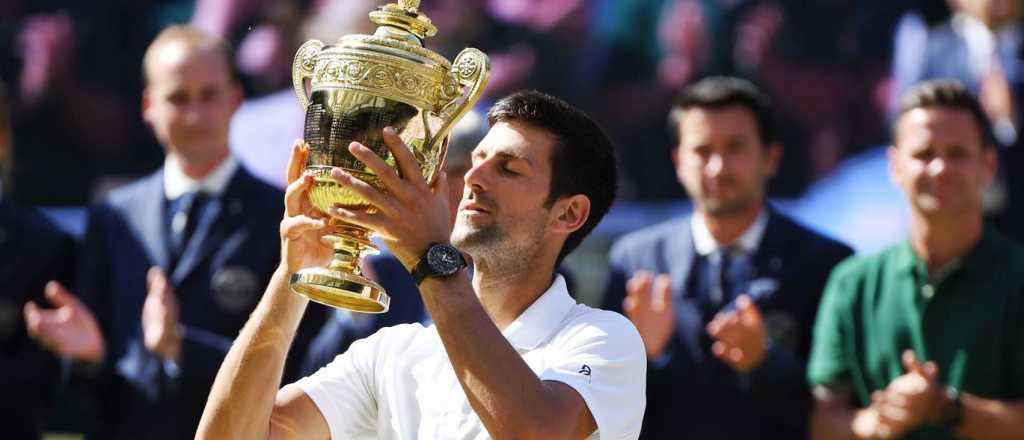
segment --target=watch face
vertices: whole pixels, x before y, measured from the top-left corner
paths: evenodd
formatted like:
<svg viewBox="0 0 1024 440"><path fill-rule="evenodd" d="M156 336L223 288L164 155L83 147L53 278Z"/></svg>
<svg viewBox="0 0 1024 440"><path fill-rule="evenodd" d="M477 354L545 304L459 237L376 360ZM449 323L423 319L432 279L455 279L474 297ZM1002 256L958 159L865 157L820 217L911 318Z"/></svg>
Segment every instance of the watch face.
<svg viewBox="0 0 1024 440"><path fill-rule="evenodd" d="M461 255L455 247L448 245L435 245L430 248L427 256L429 265L438 275L445 276L453 274L461 268L463 264L463 259Z"/></svg>

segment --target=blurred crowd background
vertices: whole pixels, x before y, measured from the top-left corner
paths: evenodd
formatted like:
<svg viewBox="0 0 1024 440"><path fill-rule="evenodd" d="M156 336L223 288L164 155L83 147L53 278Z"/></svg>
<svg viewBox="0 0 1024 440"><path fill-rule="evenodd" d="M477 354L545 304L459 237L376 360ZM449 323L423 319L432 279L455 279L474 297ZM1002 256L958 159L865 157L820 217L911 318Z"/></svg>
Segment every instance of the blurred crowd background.
<svg viewBox="0 0 1024 440"><path fill-rule="evenodd" d="M732 75L753 80L774 100L780 115L780 136L786 149L781 169L769 192L786 212L862 251L876 250L904 235L906 211L901 197L885 176L884 146L887 142L889 116L897 95L918 80L939 76L959 78L982 97L993 120L1014 119L1013 101L1021 83L1020 8L1016 0L832 0L814 1L706 0L426 0L420 7L441 30L425 44L451 59L463 47L477 47L491 56L493 76L480 109L513 90L530 87L562 97L592 114L617 144L622 172L620 204L595 237L597 242L689 209L668 158L673 141L666 119L672 97L684 86L709 75ZM343 34L373 32L367 13L382 0L0 0L0 77L5 85L13 132L11 145L3 147L3 195L13 202L44 207L72 232L81 232L84 219L76 208L99 199L111 189L160 167L163 153L139 115L142 88L140 62L147 44L167 24L190 22L233 43L247 99L232 125L231 147L257 176L283 186L282 166L291 140L301 136L301 111L291 91L290 67L295 49L309 38L330 41ZM928 33L963 33L954 16L971 15L997 28L1013 28L1002 47L1001 69L978 68L990 60L928 46ZM991 193L989 211L1000 212L1008 205L1004 178ZM1012 126L1005 145L1015 143Z"/></svg>
<svg viewBox="0 0 1024 440"><path fill-rule="evenodd" d="M769 194L781 210L865 253L889 245L906 235L907 203L887 178L885 152L895 98L912 84L931 77L956 77L976 93L995 127L1002 154L1020 156L1018 101L1024 88L1024 32L1020 26L1022 2L1009 0L424 0L420 8L440 29L425 45L451 59L464 47L478 47L492 58L492 78L479 108L483 110L500 97L519 89L536 89L560 97L590 113L615 141L621 166L620 201L589 241L566 262L584 302L600 303L607 246L619 235L690 210L669 158L674 139L666 117L675 94L685 86L710 75L729 75L749 79L765 91L777 106L784 159ZM0 0L0 99L10 121L10 143L0 143L3 199L40 208L73 235L82 236L86 207L117 187L160 168L165 154L140 116L143 53L156 34L167 25L186 22L231 41L246 100L233 119L230 147L255 175L283 188L285 163L292 140L301 136L302 111L292 91L291 64L296 47L311 38L329 41L347 33L373 33L366 14L385 0ZM986 196L986 209L1008 234L1021 238L1019 181L1012 161L1003 161L999 180ZM952 51L943 38L965 38L967 52ZM971 37L978 22L993 30L994 39Z"/></svg>

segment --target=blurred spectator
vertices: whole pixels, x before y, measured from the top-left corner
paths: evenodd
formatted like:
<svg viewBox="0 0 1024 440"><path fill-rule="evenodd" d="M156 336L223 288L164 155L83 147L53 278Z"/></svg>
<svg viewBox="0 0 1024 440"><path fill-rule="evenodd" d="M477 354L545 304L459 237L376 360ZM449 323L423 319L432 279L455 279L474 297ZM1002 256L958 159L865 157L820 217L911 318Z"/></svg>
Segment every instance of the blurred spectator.
<svg viewBox="0 0 1024 440"><path fill-rule="evenodd" d="M996 183L987 190L984 206L986 215L1004 232L1018 239L1024 239L1024 186L1020 175L1022 140L1018 134L1022 121L1019 101L1024 97L1024 7L1019 0L948 0L954 15L930 27L922 16L910 14L904 18L897 36L893 67L897 93L903 93L919 81L935 78L947 78L959 80L976 96L992 124L995 139L1001 148L1002 164ZM895 94L892 107L896 106Z"/></svg>
<svg viewBox="0 0 1024 440"><path fill-rule="evenodd" d="M141 112L168 153L162 169L111 194L105 203L92 208L86 235L78 288L86 307L60 286L54 287L66 310L39 313L44 321L62 313L73 317L56 326L38 328L38 337L59 354L89 364L84 373L93 375L101 412L94 438L192 439L213 378L232 341L252 311L278 262L278 223L283 213L282 192L250 175L229 153L227 142L229 120L242 98L225 42L193 28L178 26L163 31L145 52L144 69L147 82ZM302 357L309 337L302 329L291 354L295 360ZM317 329L323 316L307 315L302 328ZM298 360L285 369L290 378L297 373Z"/></svg>
<svg viewBox="0 0 1024 440"><path fill-rule="evenodd" d="M301 107L295 95L290 76L292 58L299 42L288 48L288 81L284 88L265 96L246 100L233 117L228 140L235 155L255 175L282 188L286 186L285 171L291 143L302 136L305 109ZM315 5L301 27L301 40L317 39L329 44L346 34L372 34L376 26L369 20L368 13L386 0L324 0Z"/></svg>
<svg viewBox="0 0 1024 440"><path fill-rule="evenodd" d="M43 299L44 287L48 281L55 278L68 283L73 273L74 242L31 208L14 205L0 195L0 389L5 390L0 397L0 424L5 439L40 439L45 415L48 411L59 375L58 359L28 338L26 322L22 317L22 309ZM6 169L7 149L11 136L8 117L6 95L0 82L0 169ZM39 324L29 320L28 326Z"/></svg>
<svg viewBox="0 0 1024 440"><path fill-rule="evenodd" d="M95 183L103 184L99 176L140 174L157 166L161 151L135 113L141 88L138 61L151 36L142 25L155 2L73 2L57 0L31 1L14 11L15 15L0 17L11 33L0 32L0 41L12 50L10 61L0 64L0 74L12 80L14 140L13 151L15 158L10 193L11 199L24 203L54 205L83 204L89 201Z"/></svg>
<svg viewBox="0 0 1024 440"><path fill-rule="evenodd" d="M1001 145L1008 146L1016 143L1018 128L1021 122L1016 102L1020 93L1024 92L1024 27L1021 23L1024 7L1019 0L948 0L953 13L951 18L929 28L921 16L912 13L904 18L897 36L893 67L893 73L896 83L892 101L894 109L898 103L896 98L921 81L936 78L948 78L958 80L977 96L986 114L993 123L994 133Z"/></svg>
<svg viewBox="0 0 1024 440"><path fill-rule="evenodd" d="M50 280L70 281L74 270L74 242L34 209L13 204L5 200L0 200L0 287L0 331L0 386L4 391L0 400L0 424L3 428L4 439L39 439L49 410L60 375L58 359L42 347L49 343L45 339L38 342L29 339L27 330L42 325L31 311L37 310L36 303L44 304L44 285L47 299L56 306L62 306L62 298L55 296L55 286L45 284ZM22 308L27 310L22 318Z"/></svg>
<svg viewBox="0 0 1024 440"><path fill-rule="evenodd" d="M699 82L684 91L671 112L680 139L672 157L679 181L694 200L695 214L626 235L611 250L611 274L604 307L624 312L639 329L649 357L647 402L643 438L668 438L683 435L693 438L734 439L761 438L794 439L805 438L810 395L803 379L812 323L822 288L833 266L853 252L847 247L803 227L768 205L765 200L766 183L776 172L782 150L774 134L774 116L767 99L750 82L728 77L712 77Z"/></svg>
<svg viewBox="0 0 1024 440"><path fill-rule="evenodd" d="M983 223L981 195L983 188L992 183L998 157L988 134L989 124L981 106L961 83L934 79L912 89L902 98L893 131L893 145L888 152L892 178L907 196L911 211L909 239L880 253L843 262L831 275L818 314L807 378L815 387L816 407L812 421L813 438L829 440L879 438L928 439L1024 439L1024 317L1024 249Z"/></svg>

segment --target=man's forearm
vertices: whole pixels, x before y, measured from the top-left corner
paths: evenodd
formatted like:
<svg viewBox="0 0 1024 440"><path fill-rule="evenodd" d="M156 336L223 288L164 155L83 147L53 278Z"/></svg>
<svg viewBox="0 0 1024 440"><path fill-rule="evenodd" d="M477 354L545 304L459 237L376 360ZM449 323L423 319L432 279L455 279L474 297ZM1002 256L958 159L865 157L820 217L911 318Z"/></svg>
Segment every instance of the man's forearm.
<svg viewBox="0 0 1024 440"><path fill-rule="evenodd" d="M456 375L473 408L493 438L530 438L551 429L558 430L558 421L568 426L570 421L560 416L559 402L503 336L476 297L464 273L447 279L426 279L422 286L424 304L432 317ZM546 438L568 438L569 432L547 436Z"/></svg>
<svg viewBox="0 0 1024 440"><path fill-rule="evenodd" d="M963 407L963 421L958 432L964 438L983 440L1019 439L1024 438L1024 401L1001 401L982 398L964 393L961 399Z"/></svg>
<svg viewBox="0 0 1024 440"><path fill-rule="evenodd" d="M866 432L859 436L857 431L870 431L867 427L863 426L858 430L857 424L864 425L871 416L866 409L855 409L841 403L845 398L833 398L827 400L817 399L811 415L810 424L810 440L860 440L872 437Z"/></svg>
<svg viewBox="0 0 1024 440"><path fill-rule="evenodd" d="M197 438L223 439L267 439L276 394L279 388L287 353L308 301L290 292L288 281L289 275L285 270L279 268L274 274L262 299L230 349L214 381L199 427Z"/></svg>

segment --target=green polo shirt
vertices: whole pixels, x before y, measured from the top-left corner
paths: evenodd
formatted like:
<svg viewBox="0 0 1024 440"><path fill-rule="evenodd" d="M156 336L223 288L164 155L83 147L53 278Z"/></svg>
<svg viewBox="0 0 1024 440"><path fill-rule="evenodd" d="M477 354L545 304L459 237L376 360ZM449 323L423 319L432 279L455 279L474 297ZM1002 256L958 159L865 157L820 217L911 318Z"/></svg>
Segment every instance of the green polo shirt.
<svg viewBox="0 0 1024 440"><path fill-rule="evenodd" d="M978 245L938 277L929 277L925 265L914 253L908 241L871 256L850 258L835 268L825 289L815 324L813 346L808 367L808 380L815 385L849 386L862 406L868 406L872 392L886 387L892 380L905 373L900 357L903 350L912 349L920 359L935 361L939 367L940 382L984 398L1016 400L1024 398L1024 248L1006 238L987 226ZM934 427L926 427L907 435L907 439L953 439L950 434Z"/></svg>

